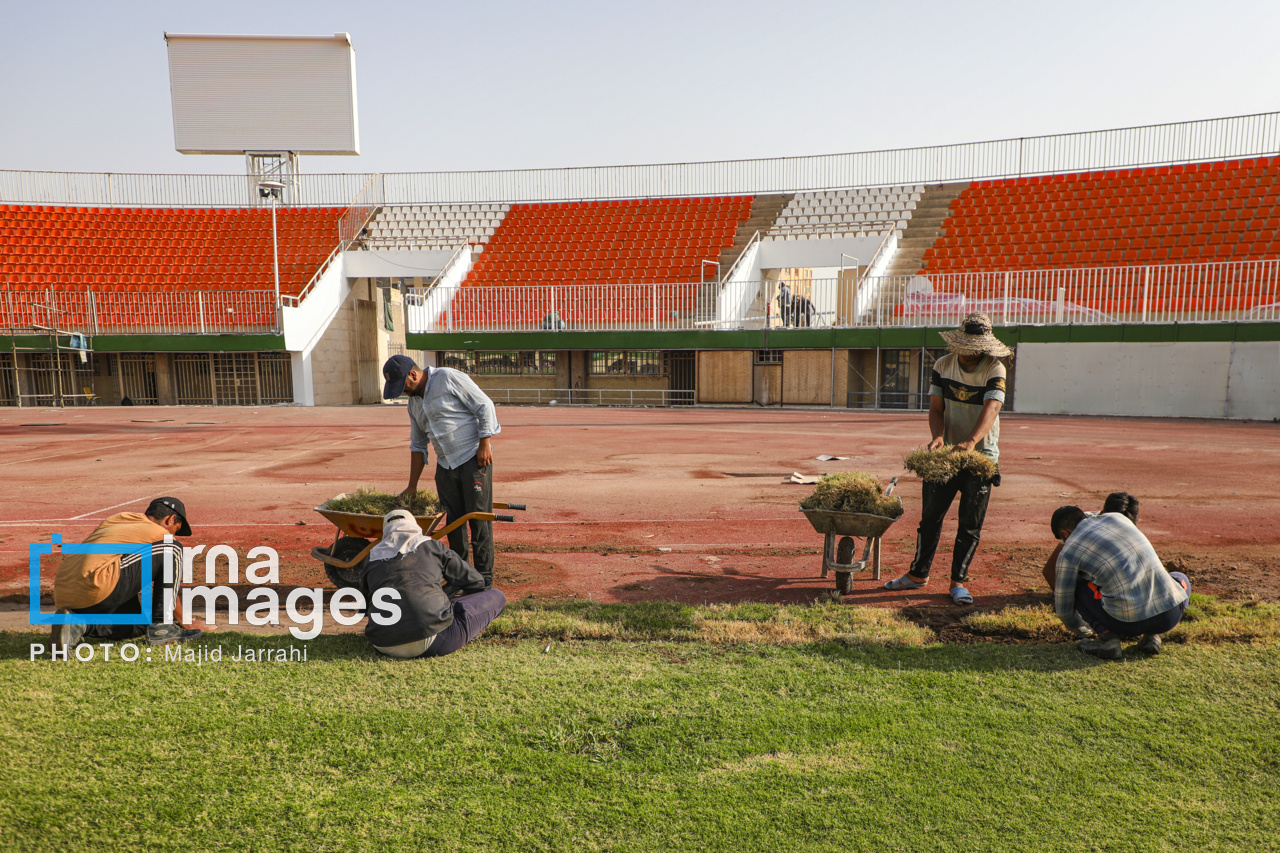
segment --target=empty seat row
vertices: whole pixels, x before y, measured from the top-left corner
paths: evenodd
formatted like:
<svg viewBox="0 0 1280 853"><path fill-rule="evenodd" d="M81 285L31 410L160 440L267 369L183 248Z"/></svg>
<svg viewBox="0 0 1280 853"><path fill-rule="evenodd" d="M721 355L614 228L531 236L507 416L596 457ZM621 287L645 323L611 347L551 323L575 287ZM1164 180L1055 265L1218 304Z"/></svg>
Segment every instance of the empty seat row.
<svg viewBox="0 0 1280 853"><path fill-rule="evenodd" d="M0 206L0 268L7 270L15 287L99 288L123 282L135 289L184 285L189 288L272 289L274 285L275 252L278 248L282 292L299 293L338 244L339 209L281 207L278 211L274 241L270 209L174 209L41 207Z"/></svg>
<svg viewBox="0 0 1280 853"><path fill-rule="evenodd" d="M464 283L464 292L511 285L699 282L706 274L705 261L718 261L722 251L734 244L741 223L751 214L752 198L721 198L653 199L578 203L513 205L491 238Z"/></svg>
<svg viewBox="0 0 1280 853"><path fill-rule="evenodd" d="M1190 263L1277 257L1276 233L1280 230L1280 158L1258 158L1215 163L975 182L954 201L939 238L923 255L924 273L1162 263Z"/></svg>

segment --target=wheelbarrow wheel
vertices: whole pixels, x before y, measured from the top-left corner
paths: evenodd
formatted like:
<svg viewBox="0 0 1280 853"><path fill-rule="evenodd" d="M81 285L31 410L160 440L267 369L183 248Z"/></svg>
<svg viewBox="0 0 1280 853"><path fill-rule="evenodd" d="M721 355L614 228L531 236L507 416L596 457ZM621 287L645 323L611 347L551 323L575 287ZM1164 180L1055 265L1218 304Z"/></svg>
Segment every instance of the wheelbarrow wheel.
<svg viewBox="0 0 1280 853"><path fill-rule="evenodd" d="M349 569L343 569L324 563L325 572L330 581L340 589L346 587L357 588L360 580L368 561L367 557ZM338 539L330 553L331 557L343 561L348 561L354 558L369 545L369 540L357 537L344 536Z"/></svg>
<svg viewBox="0 0 1280 853"><path fill-rule="evenodd" d="M838 570L835 572L837 592L842 596L851 594L853 590L853 573L848 571L842 571Z"/></svg>
<svg viewBox="0 0 1280 853"><path fill-rule="evenodd" d="M836 562L840 564L847 565L852 564L856 550L856 543L853 537L845 536L839 540L836 555Z"/></svg>

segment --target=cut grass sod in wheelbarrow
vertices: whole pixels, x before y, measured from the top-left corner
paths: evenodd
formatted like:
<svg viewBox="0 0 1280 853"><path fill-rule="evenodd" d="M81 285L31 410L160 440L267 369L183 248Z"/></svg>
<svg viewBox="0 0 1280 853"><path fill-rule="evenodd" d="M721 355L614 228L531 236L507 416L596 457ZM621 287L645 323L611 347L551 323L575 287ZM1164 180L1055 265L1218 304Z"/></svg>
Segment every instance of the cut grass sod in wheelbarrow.
<svg viewBox="0 0 1280 853"><path fill-rule="evenodd" d="M812 494L801 501L802 509L877 515L895 519L903 514L903 505L898 497L884 494L884 486L872 475L862 472L850 472L825 475L820 479Z"/></svg>
<svg viewBox="0 0 1280 853"><path fill-rule="evenodd" d="M904 468L929 483L946 483L961 472L966 471L984 479L993 477L997 470L996 464L986 455L976 451L956 451L953 445L946 445L933 451L922 447L911 452L904 459Z"/></svg>
<svg viewBox="0 0 1280 853"><path fill-rule="evenodd" d="M880 562L880 537L904 513L900 499L891 494L897 482L896 476L888 487L883 487L875 476L861 472L849 472L823 476L812 494L800 502L801 510L817 532L824 534L822 577L826 578L830 572L835 571L837 592L843 596L852 592L852 574L871 568L875 579L879 580ZM854 562L856 536L863 536L867 541L862 560ZM836 536L842 537L837 548Z"/></svg>
<svg viewBox="0 0 1280 853"><path fill-rule="evenodd" d="M312 549L312 556L324 564L326 576L339 588L358 585L369 553L383 534L384 514L396 509L409 509L424 534L439 540L459 526L474 521L515 521L515 516L488 512L470 512L441 527L445 514L435 494L420 490L409 502L401 502L398 496L362 488L351 494L341 494L316 507L317 511L338 528L334 540L329 547L319 546ZM525 504L494 502L493 509L525 510Z"/></svg>
<svg viewBox="0 0 1280 853"><path fill-rule="evenodd" d="M334 498L327 502L327 509L339 512L379 515L384 515L396 509L407 509L415 516L434 515L440 511L441 507L437 494L424 490L419 490L408 501L404 501L397 495L362 487L352 493Z"/></svg>

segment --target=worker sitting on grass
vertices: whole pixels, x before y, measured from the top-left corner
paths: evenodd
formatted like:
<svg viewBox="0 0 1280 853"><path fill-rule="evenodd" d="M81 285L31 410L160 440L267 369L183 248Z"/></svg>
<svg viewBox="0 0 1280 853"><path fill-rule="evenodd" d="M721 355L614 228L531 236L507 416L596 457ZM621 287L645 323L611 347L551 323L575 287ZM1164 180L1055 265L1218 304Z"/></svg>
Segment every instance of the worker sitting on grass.
<svg viewBox="0 0 1280 853"><path fill-rule="evenodd" d="M167 552L171 560L175 609L181 614L177 593L178 576L182 566L182 547L176 542L164 542L165 535L191 536L184 503L175 497L160 497L151 502L144 513L128 512L115 514L103 521L86 540L85 544L108 545L152 544L152 625L54 625L51 634L51 647L71 650L86 637L114 641L132 639L145 633L148 643L155 645L194 640L202 636L202 631L162 622L165 602L164 562ZM58 613L112 615L141 614L142 555L136 554L67 554L56 572L54 583L54 600Z"/></svg>
<svg viewBox="0 0 1280 853"><path fill-rule="evenodd" d="M1052 534L1064 544L1049 568L1054 572L1054 606L1056 614L1070 628L1078 616L1096 632L1096 637L1084 637L1079 644L1080 650L1107 660L1122 658L1121 637L1141 637L1137 650L1155 655L1161 649L1161 635L1179 624L1189 599L1189 580L1184 573L1166 571L1149 541L1126 515L1109 511L1089 518L1078 506L1062 506L1051 517Z"/></svg>
<svg viewBox="0 0 1280 853"><path fill-rule="evenodd" d="M500 590L486 587L485 579L455 552L423 533L410 511L399 509L385 515L382 540L370 551L368 564L361 578L361 588L367 602L385 599L385 595L375 599L379 590L393 590L399 594L399 599L390 599L400 611L399 617L383 625L375 616L377 610L373 609L363 632L379 652L397 658L439 657L452 653L477 637L505 609L506 597Z"/></svg>

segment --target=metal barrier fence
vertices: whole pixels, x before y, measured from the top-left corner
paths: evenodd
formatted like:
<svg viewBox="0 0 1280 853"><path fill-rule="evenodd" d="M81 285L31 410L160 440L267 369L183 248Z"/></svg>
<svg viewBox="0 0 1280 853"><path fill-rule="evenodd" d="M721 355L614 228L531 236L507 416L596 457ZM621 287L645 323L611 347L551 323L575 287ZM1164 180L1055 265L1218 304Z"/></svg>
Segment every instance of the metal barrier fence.
<svg viewBox="0 0 1280 853"><path fill-rule="evenodd" d="M345 249L358 237L370 220L384 203L385 191L383 176L376 173L370 177L351 202L339 219L338 228L340 245Z"/></svg>
<svg viewBox="0 0 1280 853"><path fill-rule="evenodd" d="M972 311L985 311L997 325L1088 324L1252 321L1280 320L1280 259L1246 262L985 272L815 280L791 284L785 292L780 281L701 283L419 288L406 295L407 328L412 332L505 332L579 330L657 331L786 328L924 327L954 325Z"/></svg>
<svg viewBox="0 0 1280 853"><path fill-rule="evenodd" d="M466 172L391 173L382 176L387 204L460 203L495 203L799 192L846 187L871 187L976 180L1273 155L1280 151L1280 112L1195 121L894 150L765 159L623 166ZM159 206L251 206L259 204L255 180L242 175L158 175L0 171L0 203ZM285 192L284 203L307 206L346 205L372 177L368 173L297 175Z"/></svg>
<svg viewBox="0 0 1280 853"><path fill-rule="evenodd" d="M270 291L163 291L147 290L129 291L83 290L73 291L49 289L42 291L8 291L0 301L0 329L20 331L44 328L92 334L239 334L277 332L274 292Z"/></svg>
<svg viewBox="0 0 1280 853"><path fill-rule="evenodd" d="M530 388L500 389L485 388L484 392L495 404L516 405L581 405L641 407L645 406L664 407L683 405L693 405L696 401L696 394L693 390L639 389L570 389Z"/></svg>

